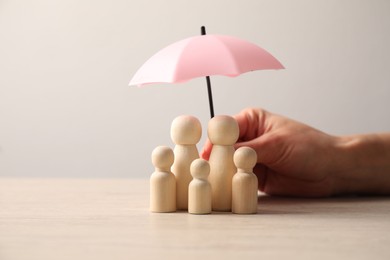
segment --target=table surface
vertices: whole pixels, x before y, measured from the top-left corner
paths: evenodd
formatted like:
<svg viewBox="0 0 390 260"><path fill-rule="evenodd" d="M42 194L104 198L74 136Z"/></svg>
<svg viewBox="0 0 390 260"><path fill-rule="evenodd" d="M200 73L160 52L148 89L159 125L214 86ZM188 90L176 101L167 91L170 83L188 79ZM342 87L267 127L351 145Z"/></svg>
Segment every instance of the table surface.
<svg viewBox="0 0 390 260"><path fill-rule="evenodd" d="M70 259L74 260L83 259L177 259L256 259L328 259L390 259L390 197L350 197L319 199L307 199L260 196L257 215L238 215L227 213L215 213L208 215L191 215L185 212L169 213L152 213L148 212L149 196L148 180L102 179L0 179L0 260L33 259Z"/></svg>

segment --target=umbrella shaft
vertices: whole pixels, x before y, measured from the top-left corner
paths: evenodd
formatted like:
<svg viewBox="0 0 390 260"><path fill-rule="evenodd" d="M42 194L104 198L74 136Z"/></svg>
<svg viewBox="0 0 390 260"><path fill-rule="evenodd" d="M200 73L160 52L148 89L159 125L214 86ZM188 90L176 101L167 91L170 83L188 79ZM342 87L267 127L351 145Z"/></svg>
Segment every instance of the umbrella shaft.
<svg viewBox="0 0 390 260"><path fill-rule="evenodd" d="M210 117L213 118L214 116L214 111L213 102L211 86L210 77L208 76L206 76L207 85L208 93L209 102L210 112Z"/></svg>

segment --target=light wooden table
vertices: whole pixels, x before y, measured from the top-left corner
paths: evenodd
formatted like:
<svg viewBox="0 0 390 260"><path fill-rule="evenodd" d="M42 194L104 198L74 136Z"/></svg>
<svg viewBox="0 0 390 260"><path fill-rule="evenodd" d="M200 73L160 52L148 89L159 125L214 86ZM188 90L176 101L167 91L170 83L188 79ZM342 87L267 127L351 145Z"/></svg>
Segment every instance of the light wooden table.
<svg viewBox="0 0 390 260"><path fill-rule="evenodd" d="M253 215L214 214L201 216L184 213L154 214L148 212L148 180L112 180L20 179L0 179L0 260L36 259L43 260L76 259L87 259L95 260L104 259L208 259L344 259L390 259L390 197L355 197L324 199L302 199L269 197L263 196L259 198L259 214Z"/></svg>

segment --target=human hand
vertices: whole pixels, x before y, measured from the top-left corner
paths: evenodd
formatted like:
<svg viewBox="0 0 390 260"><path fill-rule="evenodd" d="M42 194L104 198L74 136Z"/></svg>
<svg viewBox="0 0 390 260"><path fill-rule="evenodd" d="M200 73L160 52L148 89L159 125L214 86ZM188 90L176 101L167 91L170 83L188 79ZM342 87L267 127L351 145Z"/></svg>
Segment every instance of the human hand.
<svg viewBox="0 0 390 260"><path fill-rule="evenodd" d="M236 149L243 146L248 146L254 149L257 153L258 157L254 172L257 176L259 181L259 189L270 195L282 195L295 196L318 197L328 196L339 193L337 183L337 173L339 161L337 150L339 138L331 136L306 125L261 109L246 109L234 117L238 123L240 132L239 139L235 146ZM207 141L201 154L204 159L208 160L212 146L211 141Z"/></svg>

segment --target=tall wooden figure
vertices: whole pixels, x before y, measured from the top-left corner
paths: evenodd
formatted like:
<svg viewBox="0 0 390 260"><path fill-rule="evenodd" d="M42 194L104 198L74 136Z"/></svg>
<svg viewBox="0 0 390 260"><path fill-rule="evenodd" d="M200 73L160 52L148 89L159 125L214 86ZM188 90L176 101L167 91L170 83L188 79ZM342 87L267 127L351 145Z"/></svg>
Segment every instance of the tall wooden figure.
<svg viewBox="0 0 390 260"><path fill-rule="evenodd" d="M242 147L237 149L234 155L234 162L238 170L236 174L234 175L232 183L232 212L238 214L253 214L257 213L257 204L258 198L257 194L258 186L258 180L256 176L253 172L253 168L256 164L257 160L257 154L252 148L248 147Z"/></svg>
<svg viewBox="0 0 390 260"><path fill-rule="evenodd" d="M190 170L194 180L190 181L189 189L189 193L188 198L189 196L188 207L188 212L192 214L207 214L211 213L212 208L211 207L211 186L208 180L209 173L210 171L210 167L208 162L202 159L197 159L192 162Z"/></svg>
<svg viewBox="0 0 390 260"><path fill-rule="evenodd" d="M200 121L195 117L187 115L183 115L174 119L171 126L171 139L176 145L174 149L175 158L174 163L171 169L176 178L177 204L177 208L183 210L188 210L188 186L192 179L190 171L190 165L195 159L199 158L199 154L196 145L201 138L202 130Z"/></svg>
<svg viewBox="0 0 390 260"><path fill-rule="evenodd" d="M158 146L153 150L152 155L152 162L155 167L155 172L151 175L150 182L150 211L155 212L172 212L176 211L176 180L170 169L174 161L174 155L172 149L168 147L162 146Z"/></svg>
<svg viewBox="0 0 390 260"><path fill-rule="evenodd" d="M239 128L235 118L228 116L216 116L210 120L208 126L208 135L209 139L213 145L209 159L210 167L210 174L209 179L212 189L212 209L215 211L231 211L232 201L232 180L233 176L236 171L236 168L233 161L234 149L233 145L235 144L239 136Z"/></svg>

